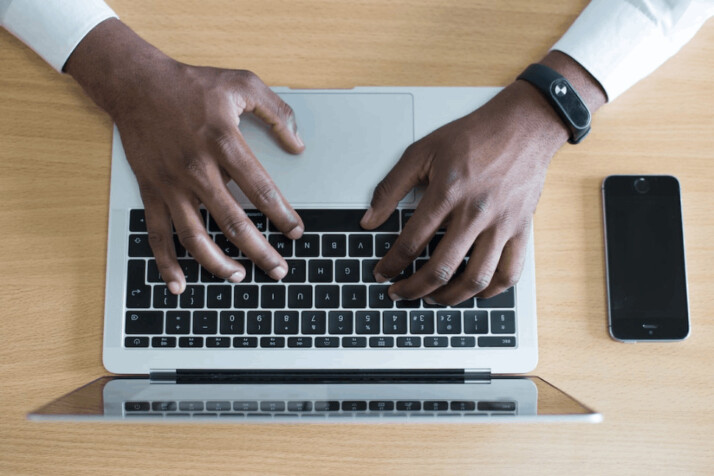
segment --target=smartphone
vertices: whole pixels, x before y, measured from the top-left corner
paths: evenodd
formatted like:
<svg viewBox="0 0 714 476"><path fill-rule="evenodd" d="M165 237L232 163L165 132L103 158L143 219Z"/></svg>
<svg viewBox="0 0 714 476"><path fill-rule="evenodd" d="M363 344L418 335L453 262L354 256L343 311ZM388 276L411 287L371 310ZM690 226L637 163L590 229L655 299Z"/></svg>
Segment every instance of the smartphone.
<svg viewBox="0 0 714 476"><path fill-rule="evenodd" d="M685 339L690 331L681 199L679 182L675 177L662 175L612 175L605 178L602 185L608 306L609 331L613 339L625 342L656 341L677 341Z"/></svg>

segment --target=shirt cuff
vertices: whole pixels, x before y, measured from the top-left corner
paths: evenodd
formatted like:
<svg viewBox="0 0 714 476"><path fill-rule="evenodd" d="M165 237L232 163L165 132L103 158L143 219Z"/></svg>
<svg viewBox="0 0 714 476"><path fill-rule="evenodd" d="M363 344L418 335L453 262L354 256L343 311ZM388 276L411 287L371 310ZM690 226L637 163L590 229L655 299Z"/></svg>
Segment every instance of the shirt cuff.
<svg viewBox="0 0 714 476"><path fill-rule="evenodd" d="M114 11L101 0L15 0L10 3L0 20L0 24L31 48L56 70L61 73L67 60L78 44L93 28L106 19L118 17Z"/></svg>
<svg viewBox="0 0 714 476"><path fill-rule="evenodd" d="M695 9L679 11L650 12L627 1L617 0L595 0L590 3L560 40L552 48L570 56L587 70L604 88L609 101L613 100L637 82L647 76L673 55L692 38L706 18L702 18Z"/></svg>

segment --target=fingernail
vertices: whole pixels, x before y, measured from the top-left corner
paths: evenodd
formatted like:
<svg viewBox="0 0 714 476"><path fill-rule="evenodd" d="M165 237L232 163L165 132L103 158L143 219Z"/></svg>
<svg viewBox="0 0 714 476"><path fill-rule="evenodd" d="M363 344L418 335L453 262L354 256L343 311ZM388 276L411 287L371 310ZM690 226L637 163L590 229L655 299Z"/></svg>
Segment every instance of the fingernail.
<svg viewBox="0 0 714 476"><path fill-rule="evenodd" d="M426 297L422 299L428 304L433 305L437 304L435 300L433 298L429 297Z"/></svg>
<svg viewBox="0 0 714 476"><path fill-rule="evenodd" d="M242 281L243 280L245 276L245 272L241 270L239 270L234 273L234 274L230 276L228 280L234 283L238 283Z"/></svg>
<svg viewBox="0 0 714 476"><path fill-rule="evenodd" d="M361 221L361 223L366 223L370 221L374 213L373 209L371 206L365 213L362 218Z"/></svg>
<svg viewBox="0 0 714 476"><path fill-rule="evenodd" d="M394 301L399 301L403 299L402 297L396 294L390 292L389 295L390 298Z"/></svg>
<svg viewBox="0 0 714 476"><path fill-rule="evenodd" d="M295 132L295 136L299 145L302 147L304 147L305 146L303 141L300 135L296 130Z"/></svg>
<svg viewBox="0 0 714 476"><path fill-rule="evenodd" d="M375 280L379 283L382 283L388 280L388 278L382 274L380 273L374 273Z"/></svg>
<svg viewBox="0 0 714 476"><path fill-rule="evenodd" d="M287 266L283 265L279 265L274 268L268 272L268 275L272 278L277 281L283 278L287 273Z"/></svg>
<svg viewBox="0 0 714 476"><path fill-rule="evenodd" d="M171 293L175 295L177 295L181 293L181 284L176 281L172 281L168 283L168 288Z"/></svg>
<svg viewBox="0 0 714 476"><path fill-rule="evenodd" d="M298 225L287 233L286 236L289 238L293 240L299 239L302 235L304 231L304 229L302 225Z"/></svg>

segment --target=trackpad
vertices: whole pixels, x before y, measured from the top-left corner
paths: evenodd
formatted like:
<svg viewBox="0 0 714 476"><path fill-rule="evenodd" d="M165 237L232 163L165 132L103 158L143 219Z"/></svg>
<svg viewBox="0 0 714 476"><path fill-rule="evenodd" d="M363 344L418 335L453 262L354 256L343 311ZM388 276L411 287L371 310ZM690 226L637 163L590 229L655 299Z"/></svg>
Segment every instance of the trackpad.
<svg viewBox="0 0 714 476"><path fill-rule="evenodd" d="M329 204L334 206L347 205L365 206L369 204L374 187L394 165L405 149L414 139L414 116L413 95L406 93L343 93L339 92L291 93L278 94L295 110L299 133L307 148L301 155L292 155L284 151L268 132L268 128L254 116L242 117L240 128L251 148L291 204L298 206ZM243 204L249 203L232 183L230 188ZM413 201L413 191L406 197L405 202Z"/></svg>

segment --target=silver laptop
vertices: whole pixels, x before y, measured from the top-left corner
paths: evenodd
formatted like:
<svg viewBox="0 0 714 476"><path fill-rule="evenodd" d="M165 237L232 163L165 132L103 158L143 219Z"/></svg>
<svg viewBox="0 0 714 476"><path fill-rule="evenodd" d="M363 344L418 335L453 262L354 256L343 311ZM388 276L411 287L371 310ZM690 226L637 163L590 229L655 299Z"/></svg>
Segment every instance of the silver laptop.
<svg viewBox="0 0 714 476"><path fill-rule="evenodd" d="M100 399L104 417L188 419L222 414L272 420L289 414L302 419L351 416L414 417L445 415L479 420L492 415L538 415L538 395L559 393L563 412L549 413L595 422L600 416L538 379L504 376L525 373L537 367L537 341L533 239L529 240L526 264L519 284L491 299L471 299L452 307L432 306L421 300L393 302L387 297L387 285L374 282L373 265L385 254L419 202L420 190L410 192L384 226L366 233L358 223L369 204L373 188L392 167L407 146L442 125L474 110L498 92L498 88L425 88L401 87L340 90L274 90L294 109L306 150L299 157L284 153L260 123L246 118L240 125L247 142L306 224L303 238L294 242L284 238L232 183L231 190L259 228L288 262L290 272L281 282L274 282L245 259L224 237L207 211L202 211L209 233L227 254L246 263L247 278L237 285L214 277L177 246L187 282L186 292L179 297L170 295L160 277L148 243L140 195L116 129L114 133L109 222L103 362L108 371L142 378L100 379L35 414L44 418L71 415L62 408L78 408L78 396ZM439 239L438 233L424 252L403 274L410 275L430 256ZM290 402L308 402L310 410L290 411ZM418 410L398 402L418 403Z"/></svg>

